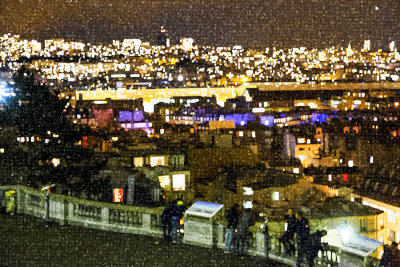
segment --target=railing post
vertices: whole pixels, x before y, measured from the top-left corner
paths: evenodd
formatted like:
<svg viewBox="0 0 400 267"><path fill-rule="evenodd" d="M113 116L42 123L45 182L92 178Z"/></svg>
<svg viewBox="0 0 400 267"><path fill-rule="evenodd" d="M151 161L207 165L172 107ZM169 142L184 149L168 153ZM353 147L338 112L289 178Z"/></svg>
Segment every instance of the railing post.
<svg viewBox="0 0 400 267"><path fill-rule="evenodd" d="M24 214L25 200L25 194L23 190L21 189L19 190L15 190L16 192L16 197L15 201L16 205L16 213L19 214Z"/></svg>
<svg viewBox="0 0 400 267"><path fill-rule="evenodd" d="M218 248L223 248L225 247L224 232L224 226L222 224L218 224L217 227L217 236L216 240L217 244L216 244Z"/></svg>
<svg viewBox="0 0 400 267"><path fill-rule="evenodd" d="M256 232L256 253L261 256L264 256L265 254L266 249L265 246L265 237L264 233L260 232Z"/></svg>
<svg viewBox="0 0 400 267"><path fill-rule="evenodd" d="M109 208L107 207L102 207L101 210L101 221L104 225L108 225L109 223Z"/></svg>
<svg viewBox="0 0 400 267"><path fill-rule="evenodd" d="M143 213L142 214L142 227L145 231L146 230L150 231L151 229L151 214Z"/></svg>
<svg viewBox="0 0 400 267"><path fill-rule="evenodd" d="M74 217L74 210L75 206L74 208L74 203L70 202L68 204L68 216L69 220L73 219L72 220L76 219Z"/></svg>

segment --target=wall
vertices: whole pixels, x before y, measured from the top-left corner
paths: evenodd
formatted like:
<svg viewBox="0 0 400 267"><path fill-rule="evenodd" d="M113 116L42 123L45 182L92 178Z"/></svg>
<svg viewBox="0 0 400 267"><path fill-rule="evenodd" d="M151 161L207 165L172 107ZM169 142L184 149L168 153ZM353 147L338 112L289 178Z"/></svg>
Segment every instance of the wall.
<svg viewBox="0 0 400 267"><path fill-rule="evenodd" d="M160 216L164 207L148 208L84 200L64 195L50 194L50 220L62 224L67 224L96 229L161 237L162 233ZM283 255L283 248L279 243L278 239L284 231L284 223L280 221L269 221L269 239L266 245L266 237L263 232L262 223L258 222L250 228L249 244L246 251L247 255L266 257L285 264L294 265L296 258ZM29 215L44 219L45 193L25 186L15 185L13 186L1 186L0 189L11 189L16 191L17 213ZM214 220L195 218L191 219L185 216L186 225L185 230L190 228L197 231L196 225L203 227L198 236L207 234L208 238L204 240L198 237L196 246L224 248L224 240L226 224L226 220ZM325 266L329 263L333 266L347 266L345 259L350 259L358 266L378 266L378 262L369 257L361 258L354 255L345 255L336 247L330 247L316 258L316 266ZM198 232L185 233L191 236L193 241ZM318 228L312 220L309 225Z"/></svg>
<svg viewBox="0 0 400 267"><path fill-rule="evenodd" d="M141 234L160 237L162 236L160 216L164 207L148 208L150 207L140 207L93 201L84 200L73 197L56 194L50 194L49 219L54 222L65 224L104 230L136 234ZM17 213L29 215L40 218L45 218L45 193L39 191L28 187L17 185L7 187L3 185L0 189L12 189L16 191L17 197Z"/></svg>

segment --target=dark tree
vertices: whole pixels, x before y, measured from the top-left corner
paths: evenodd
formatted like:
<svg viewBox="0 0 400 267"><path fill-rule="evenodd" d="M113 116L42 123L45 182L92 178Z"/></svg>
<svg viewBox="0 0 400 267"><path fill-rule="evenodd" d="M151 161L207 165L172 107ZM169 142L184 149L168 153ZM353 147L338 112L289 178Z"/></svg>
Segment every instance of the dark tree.
<svg viewBox="0 0 400 267"><path fill-rule="evenodd" d="M42 84L35 77L35 73L22 67L14 76L14 89L15 97L11 98L0 118L0 126L16 134L9 136L2 141L10 144L6 155L13 155L9 160L10 166L21 173L25 172L26 179L18 182L29 185L37 185L51 183L58 183L70 187L69 181L72 176L83 184L89 186L86 181L102 167L96 160L93 151L83 148L78 143L84 135L90 133L89 128L83 128L72 123L67 116L71 108L67 100L60 99L57 92Z"/></svg>

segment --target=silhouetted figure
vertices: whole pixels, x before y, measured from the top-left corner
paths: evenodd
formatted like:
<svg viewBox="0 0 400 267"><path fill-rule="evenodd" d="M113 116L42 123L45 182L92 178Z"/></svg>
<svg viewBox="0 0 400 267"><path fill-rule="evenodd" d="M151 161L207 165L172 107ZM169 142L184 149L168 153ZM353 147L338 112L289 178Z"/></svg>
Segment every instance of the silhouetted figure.
<svg viewBox="0 0 400 267"><path fill-rule="evenodd" d="M162 224L164 239L167 240L171 240L172 221L172 206L175 205L176 205L176 200L173 201L167 205L163 212L161 216Z"/></svg>
<svg viewBox="0 0 400 267"><path fill-rule="evenodd" d="M389 267L392 259L392 252L389 246L384 244L382 257L380 263L379 267L380 266L385 267Z"/></svg>
<svg viewBox="0 0 400 267"><path fill-rule="evenodd" d="M296 266L300 266L303 259L303 257L305 253L305 247L307 240L309 236L309 224L307 219L303 217L303 213L301 211L297 211L299 212L296 212L296 240L297 244L298 256L296 264Z"/></svg>
<svg viewBox="0 0 400 267"><path fill-rule="evenodd" d="M184 205L183 200L179 199L177 199L175 203L172 205L171 214L172 234L172 239L173 243L176 243L177 241L177 234L178 228L180 224L180 220L183 216L183 212L184 213L186 209Z"/></svg>
<svg viewBox="0 0 400 267"><path fill-rule="evenodd" d="M237 228L239 216L239 212L237 210L238 205L236 204L235 203L227 213L226 218L228 222L227 229L226 227L225 242L225 253L229 253L231 252L231 248L233 237L234 234Z"/></svg>
<svg viewBox="0 0 400 267"><path fill-rule="evenodd" d="M296 231L296 221L295 216L292 209L288 209L287 216L286 214L285 218L287 225L287 227L285 232L279 240L284 245L285 251L285 256L287 255L294 256L295 254L295 247L293 243L293 238Z"/></svg>
<svg viewBox="0 0 400 267"><path fill-rule="evenodd" d="M389 249L391 250L391 254L390 267L396 266L396 267L400 266L400 250L398 248L398 243L394 242L393 241Z"/></svg>
<svg viewBox="0 0 400 267"><path fill-rule="evenodd" d="M249 232L249 228L253 223L252 217L251 210L246 208L243 213L239 220L239 221L237 229L237 238L236 245L238 254L240 255L244 254L246 240L247 240Z"/></svg>
<svg viewBox="0 0 400 267"><path fill-rule="evenodd" d="M321 239L324 235L325 237L327 233L326 229L321 231L317 231L309 236L305 242L305 251L308 263L310 267L314 267L314 260L317 256L319 251L324 249L323 248L321 241Z"/></svg>

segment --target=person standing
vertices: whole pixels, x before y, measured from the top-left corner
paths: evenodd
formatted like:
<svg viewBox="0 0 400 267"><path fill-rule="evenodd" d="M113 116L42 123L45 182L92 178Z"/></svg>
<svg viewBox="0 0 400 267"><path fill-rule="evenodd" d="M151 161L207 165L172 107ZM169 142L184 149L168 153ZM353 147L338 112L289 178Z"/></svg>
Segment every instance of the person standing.
<svg viewBox="0 0 400 267"><path fill-rule="evenodd" d="M236 204L235 203L227 213L226 218L228 222L227 229L226 227L225 242L225 253L231 253L231 248L233 236L237 228L238 222L239 214L237 210L238 205Z"/></svg>
<svg viewBox="0 0 400 267"><path fill-rule="evenodd" d="M251 209L247 208L245 208L244 212L240 218L239 221L237 228L237 237L236 245L238 254L240 255L244 254L245 247L245 243L248 237L249 232L249 228L253 223L252 215L251 213Z"/></svg>
<svg viewBox="0 0 400 267"><path fill-rule="evenodd" d="M293 238L296 231L296 219L292 209L288 209L287 215L285 215L286 224L287 226L285 230L285 233L279 239L280 242L283 243L285 251L285 255L294 256L295 254L295 248L293 243Z"/></svg>
<svg viewBox="0 0 400 267"><path fill-rule="evenodd" d="M390 247L387 244L383 246L383 252L380 263L379 267L380 266L385 267L389 267L392 260L392 252Z"/></svg>
<svg viewBox="0 0 400 267"><path fill-rule="evenodd" d="M166 206L161 216L162 224L164 239L170 241L171 239L172 221L172 209L173 205L176 205L176 200L174 200Z"/></svg>
<svg viewBox="0 0 400 267"><path fill-rule="evenodd" d="M389 249L390 249L391 253L390 265L388 266L400 266L400 250L398 248L398 243L397 243L393 241Z"/></svg>
<svg viewBox="0 0 400 267"><path fill-rule="evenodd" d="M326 229L321 231L317 231L309 236L306 242L305 247L306 256L310 267L314 267L314 260L317 256L319 251L324 249L323 248L321 241L321 239L324 235L325 237L327 233Z"/></svg>
<svg viewBox="0 0 400 267"><path fill-rule="evenodd" d="M303 213L301 211L297 211L295 216L296 218L296 238L298 254L296 265L296 266L300 266L303 259L303 257L305 253L305 247L307 240L309 236L309 224L307 219L303 217Z"/></svg>
<svg viewBox="0 0 400 267"><path fill-rule="evenodd" d="M177 233L181 218L183 217L183 213L184 213L186 209L182 200L181 199L177 199L175 203L172 205L171 214L172 234L172 239L173 243L177 243Z"/></svg>

